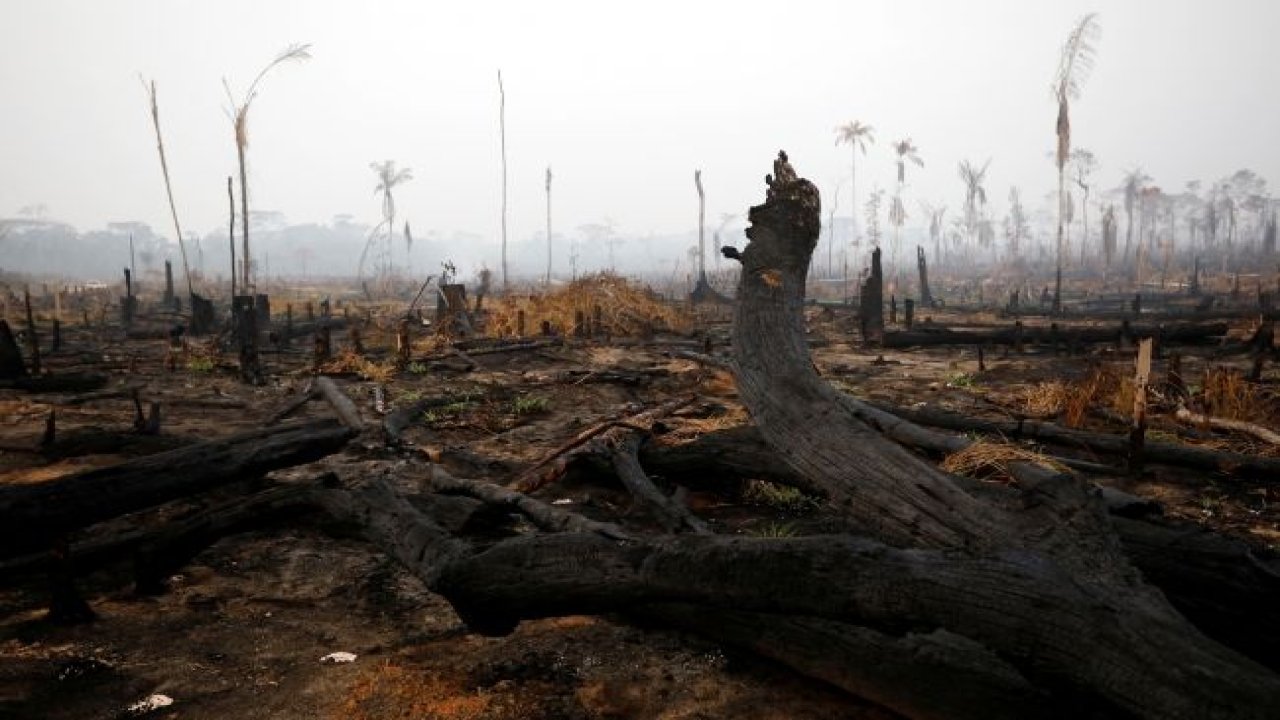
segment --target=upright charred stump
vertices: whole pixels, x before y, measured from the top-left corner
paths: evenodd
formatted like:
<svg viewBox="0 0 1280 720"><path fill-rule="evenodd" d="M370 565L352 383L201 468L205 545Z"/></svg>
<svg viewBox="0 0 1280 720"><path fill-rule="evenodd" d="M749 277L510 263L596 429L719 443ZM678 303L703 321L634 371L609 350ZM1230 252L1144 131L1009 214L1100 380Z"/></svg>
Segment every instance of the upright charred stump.
<svg viewBox="0 0 1280 720"><path fill-rule="evenodd" d="M881 262L881 250L877 247L872 251L870 271L867 278L860 288L859 295L859 319L861 335L865 344L878 344L883 342L885 330L883 311L883 274Z"/></svg>
<svg viewBox="0 0 1280 720"><path fill-rule="evenodd" d="M894 612L868 621L908 621L914 629L945 629L980 643L1043 686L1099 699L1117 711L1147 718L1267 718L1280 703L1280 677L1193 629L1125 560L1099 495L1076 477L1021 467L1017 504L971 493L956 481L875 432L857 416L858 403L819 378L804 342L804 282L819 230L819 192L808 180L798 179L781 153L764 204L751 208L732 336L738 392L764 439L792 469L878 542L922 554L940 553L937 573L926 571L939 603L931 610L918 605L905 617ZM960 569L970 563L985 564L999 559L1006 571L987 576Z"/></svg>

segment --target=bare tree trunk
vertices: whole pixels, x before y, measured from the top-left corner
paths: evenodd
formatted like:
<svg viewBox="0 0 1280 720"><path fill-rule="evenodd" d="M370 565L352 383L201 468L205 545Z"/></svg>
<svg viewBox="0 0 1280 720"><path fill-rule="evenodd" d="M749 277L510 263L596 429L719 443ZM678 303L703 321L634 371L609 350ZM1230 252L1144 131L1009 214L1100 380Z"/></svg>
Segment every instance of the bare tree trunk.
<svg viewBox="0 0 1280 720"><path fill-rule="evenodd" d="M169 205L183 264L184 275L187 283L189 296L194 295L184 239L182 235L171 186L165 151L161 134L155 81L152 81L148 87L151 113L157 142L157 146Z"/></svg>
<svg viewBox="0 0 1280 720"><path fill-rule="evenodd" d="M507 293L509 289L509 284L507 254L507 220L508 198L507 171L507 161L505 137L505 93L502 80L501 70L498 70L498 83L500 95L500 132L502 175L502 206L501 229L501 265L503 294Z"/></svg>
<svg viewBox="0 0 1280 720"><path fill-rule="evenodd" d="M550 166L548 166L546 172L547 233L547 264L545 282L545 286L549 292L552 272L552 172Z"/></svg>
<svg viewBox="0 0 1280 720"><path fill-rule="evenodd" d="M227 176L227 191L229 203L229 242L231 269L231 295L233 299L237 293L237 281L236 254L234 238L235 224L235 205L233 183L233 177Z"/></svg>
<svg viewBox="0 0 1280 720"><path fill-rule="evenodd" d="M699 200L698 225L698 271L699 283L705 282L705 243L704 239L705 211L705 195L703 185L701 179L701 170L695 170L694 178Z"/></svg>
<svg viewBox="0 0 1280 720"><path fill-rule="evenodd" d="M891 546L940 550L958 566L1001 559L1014 563L984 580L968 575L960 587L943 590L952 621L927 611L912 617L977 640L1033 676L1046 673L1081 691L1095 693L1128 712L1149 718L1265 717L1280 700L1280 679L1247 659L1205 638L1174 611L1162 595L1145 584L1124 558L1099 501L1075 478L1055 474L1022 484L1023 508L1004 507L967 493L949 477L881 437L858 419L846 400L816 374L805 343L803 312L804 280L819 228L817 189L787 168L770 187L766 203L752 208L735 317L733 342L740 395L766 440L799 473L824 490L835 505L878 540Z"/></svg>
<svg viewBox="0 0 1280 720"><path fill-rule="evenodd" d="M247 295L252 294L249 223L247 193L247 171L245 157L245 148L243 143L237 142L237 148L241 193L242 258L242 274L241 291Z"/></svg>

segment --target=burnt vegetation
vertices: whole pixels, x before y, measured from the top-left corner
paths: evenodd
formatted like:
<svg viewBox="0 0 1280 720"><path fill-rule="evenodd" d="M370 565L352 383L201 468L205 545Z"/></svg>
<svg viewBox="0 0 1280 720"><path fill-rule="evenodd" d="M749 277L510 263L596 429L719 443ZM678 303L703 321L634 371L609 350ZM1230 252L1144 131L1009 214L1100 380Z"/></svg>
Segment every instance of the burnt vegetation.
<svg viewBox="0 0 1280 720"><path fill-rule="evenodd" d="M37 718L158 712L125 708L153 692L174 695L173 710L204 718L245 712L251 687L283 686L289 693L261 706L270 716L657 717L681 711L744 717L768 703L782 716L895 718L1271 718L1280 706L1280 510L1280 398L1275 387L1276 217L1264 180L1249 171L1175 194L1134 168L1114 193L1099 189L1093 153L1072 145L1071 111L1093 57L1098 20L1088 15L1069 34L1054 81L1056 204L1052 235L1035 226L1015 187L1007 219L992 217L985 185L990 160L960 162L960 213L913 198L906 178L926 165L910 137L892 143L895 187L860 197L850 182L852 242L836 243L833 203L780 151L739 241L710 268L707 248L703 171L694 171L699 238L689 284L576 272L568 282L552 282L551 169L545 170L547 270L509 278L504 234L501 275L461 279L451 262L430 277L401 268L395 188L413 177L391 160L372 163L383 221L367 234L354 279L268 284L252 256L245 163L248 111L264 75L282 63L309 58L309 45L286 49L231 103L241 196L229 179L232 251L238 210L242 240L228 293L181 255L186 295L176 292L172 269L142 285L131 266L119 287L88 287L9 277L0 324L0 608L0 710ZM836 129L856 171L875 139L872 127L855 120ZM173 222L180 238L154 83L145 86ZM318 662L322 651L353 650L357 667L345 676ZM911 204L921 203L925 242L904 230ZM591 236L612 250L612 230L597 226Z"/></svg>

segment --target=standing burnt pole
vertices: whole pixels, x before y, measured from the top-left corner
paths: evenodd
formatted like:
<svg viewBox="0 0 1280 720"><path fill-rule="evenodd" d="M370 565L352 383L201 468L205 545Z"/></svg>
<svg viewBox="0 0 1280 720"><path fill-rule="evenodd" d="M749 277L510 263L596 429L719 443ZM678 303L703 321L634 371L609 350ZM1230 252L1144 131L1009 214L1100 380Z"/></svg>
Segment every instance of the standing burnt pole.
<svg viewBox="0 0 1280 720"><path fill-rule="evenodd" d="M927 263L925 252L921 246L917 246L917 255L920 289L920 301L924 307L931 307L935 304L929 285Z"/></svg>

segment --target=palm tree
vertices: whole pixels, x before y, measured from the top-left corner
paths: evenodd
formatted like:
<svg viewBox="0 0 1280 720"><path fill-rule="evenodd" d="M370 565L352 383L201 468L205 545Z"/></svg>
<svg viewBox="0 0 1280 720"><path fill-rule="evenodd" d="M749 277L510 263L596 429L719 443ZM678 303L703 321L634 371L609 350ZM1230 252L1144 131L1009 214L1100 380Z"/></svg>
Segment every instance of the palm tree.
<svg viewBox="0 0 1280 720"><path fill-rule="evenodd" d="M370 163L370 167L378 177L378 182L373 193L382 195L382 211L383 221L386 227L387 254L383 271L389 275L396 212L393 191L394 187L412 179L412 171L408 168L397 169L395 161L391 160Z"/></svg>
<svg viewBox="0 0 1280 720"><path fill-rule="evenodd" d="M1090 178L1097 168L1097 160L1092 152L1082 147L1072 151L1070 155L1070 160L1074 173L1074 181L1084 194L1081 205L1082 213L1081 264L1083 266L1086 261L1086 250L1088 238L1088 211L1089 195L1091 188Z"/></svg>
<svg viewBox="0 0 1280 720"><path fill-rule="evenodd" d="M852 240L856 241L858 236L857 231L856 173L856 157L860 149L865 157L867 144L874 144L874 129L860 121L854 120L836 128L836 146L845 143L851 145L851 228Z"/></svg>
<svg viewBox="0 0 1280 720"><path fill-rule="evenodd" d="M944 217L947 210L946 206L935 206L930 203L921 201L920 206L923 214L929 218L929 234L935 250L935 263L941 263L942 248L941 243L943 232Z"/></svg>
<svg viewBox="0 0 1280 720"><path fill-rule="evenodd" d="M296 44L288 47L258 73L241 100L237 103L225 78L223 84L232 106L231 113L235 133L241 189L242 243L242 290L247 294L251 292L249 237L249 217L247 199L247 172L245 154L248 144L247 123L249 110L258 92L258 86L267 74L277 66L290 61L302 61L310 58L310 44Z"/></svg>
<svg viewBox="0 0 1280 720"><path fill-rule="evenodd" d="M1127 260L1132 242L1135 208L1145 185L1151 178L1140 168L1134 168L1125 173L1122 185L1127 223L1123 256Z"/></svg>
<svg viewBox="0 0 1280 720"><path fill-rule="evenodd" d="M901 238L901 230L906 218L905 208L901 198L902 190L905 183L905 170L907 161L912 162L918 166L923 168L923 162L918 155L918 149L910 138L895 142L892 146L896 155L897 183L889 214L889 219L894 228L893 264L895 273L900 282L901 276L901 270L898 260L898 254Z"/></svg>
<svg viewBox="0 0 1280 720"><path fill-rule="evenodd" d="M986 205L986 196L983 184L991 162L989 158L980 168L967 159L961 161L958 166L958 174L965 185L966 193L964 208L964 226L970 242L979 235L981 216L980 210Z"/></svg>
<svg viewBox="0 0 1280 720"><path fill-rule="evenodd" d="M1058 68L1053 85L1053 91L1059 109L1056 126L1057 142L1056 162L1058 171L1058 191L1059 201L1057 231L1057 271L1053 307L1055 313L1061 310L1061 278L1064 237L1064 226L1067 202L1065 182L1065 167L1070 155L1071 132L1069 116L1069 102L1079 97L1080 87L1092 65L1094 50L1093 45L1100 31L1095 14L1091 12L1080 19L1069 35L1062 49Z"/></svg>

